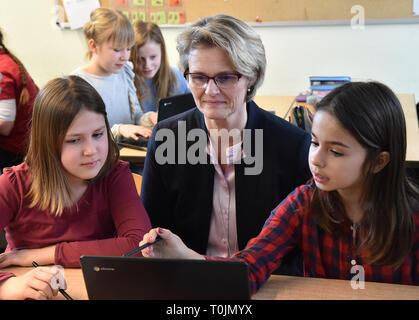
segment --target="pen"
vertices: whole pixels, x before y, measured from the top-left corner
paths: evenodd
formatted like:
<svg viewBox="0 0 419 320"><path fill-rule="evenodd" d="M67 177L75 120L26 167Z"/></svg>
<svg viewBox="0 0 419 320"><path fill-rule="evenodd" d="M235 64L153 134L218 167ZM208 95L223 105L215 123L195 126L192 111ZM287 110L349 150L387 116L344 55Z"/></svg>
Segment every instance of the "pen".
<svg viewBox="0 0 419 320"><path fill-rule="evenodd" d="M143 245L125 254L124 257L127 257L132 255L152 245L163 239L159 236L157 236L154 242L150 242Z"/></svg>
<svg viewBox="0 0 419 320"><path fill-rule="evenodd" d="M67 300L73 300L72 298L65 290L60 288L59 291ZM39 266L37 262L33 261L32 264L36 269Z"/></svg>

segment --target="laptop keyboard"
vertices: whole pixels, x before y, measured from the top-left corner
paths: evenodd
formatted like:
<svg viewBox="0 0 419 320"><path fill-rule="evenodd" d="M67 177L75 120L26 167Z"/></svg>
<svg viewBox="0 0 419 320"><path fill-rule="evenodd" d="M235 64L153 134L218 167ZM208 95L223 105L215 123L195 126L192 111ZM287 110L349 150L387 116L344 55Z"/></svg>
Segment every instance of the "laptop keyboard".
<svg viewBox="0 0 419 320"><path fill-rule="evenodd" d="M131 148L142 150L147 150L147 146L149 139L141 136L138 136L140 137L136 140L131 138L125 138L121 137L118 141L118 143L119 145Z"/></svg>

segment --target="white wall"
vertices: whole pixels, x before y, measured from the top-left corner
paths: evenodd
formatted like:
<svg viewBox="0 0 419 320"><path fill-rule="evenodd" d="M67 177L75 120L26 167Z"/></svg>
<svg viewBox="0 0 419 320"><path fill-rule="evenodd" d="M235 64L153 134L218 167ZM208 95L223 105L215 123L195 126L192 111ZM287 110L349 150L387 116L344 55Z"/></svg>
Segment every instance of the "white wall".
<svg viewBox="0 0 419 320"><path fill-rule="evenodd" d="M349 75L355 80L374 79L385 83L398 93L414 93L417 102L419 98L419 24L391 24L387 25L366 25L365 30L354 30L349 26L274 26L256 27L256 31L260 34L264 43L268 61L267 73L264 84L259 90L258 95L294 95L309 88L308 77L312 75ZM67 74L77 67L87 63L84 58L86 50L82 32L58 28L55 24L54 0L0 0L0 25L6 38L6 44L23 62L39 86L43 86L49 79ZM180 27L162 29L166 40L171 63L176 65L178 60L175 44L176 35L184 29Z"/></svg>

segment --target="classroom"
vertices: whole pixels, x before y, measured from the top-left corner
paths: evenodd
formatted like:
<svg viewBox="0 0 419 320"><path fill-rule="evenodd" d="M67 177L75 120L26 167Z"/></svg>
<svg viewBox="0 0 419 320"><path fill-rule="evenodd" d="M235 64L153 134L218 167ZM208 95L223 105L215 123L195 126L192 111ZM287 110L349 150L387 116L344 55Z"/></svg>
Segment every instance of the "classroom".
<svg viewBox="0 0 419 320"><path fill-rule="evenodd" d="M275 270L268 258L258 256L258 253L244 253L234 258L234 262L225 261L235 253L244 249L248 240L252 239L248 245L253 244L259 250L266 239L278 241L274 228L286 228L275 219L275 215L282 214L290 229L279 230L284 233L298 232L295 224L300 223L305 233L301 236L304 242L304 235L312 240L313 234L307 235L312 230L311 221L297 220L288 213L289 208L294 208L297 202L310 193L303 187L297 188L295 199L287 195L298 186L304 184L313 172L312 165L305 164L304 169L297 173L290 169L282 176L277 172L287 171L276 168L274 162L285 156L273 150L279 146L280 142L270 142L264 137L263 144L263 152L252 153L255 148L243 146L244 153L249 155L238 160L244 159L244 174L236 170L232 188L231 181L223 175L228 168L216 164L210 174L202 166L212 166L212 162L203 161L188 171L182 166L178 169L173 169L170 163L166 165L159 162L158 155L162 144L155 144L151 150L149 142L147 150L138 150L119 144L119 159L132 163L129 167L118 164L117 174L113 171L104 179L107 183L113 179L119 183L115 186L121 199L126 195L132 205L141 207L141 216L136 222L135 228L142 232L132 251L133 239L128 236L118 243L112 241L102 234L100 240L86 246L86 256L83 263L93 271L89 273L89 277L94 278L96 274L104 274L109 269L121 267L127 262L128 257L108 257L121 250L139 256L138 242L149 247L141 250L142 256L155 258L156 263L161 259L163 266L151 263L142 267L138 262L138 268L144 268L145 272L165 272L179 268L179 263L184 263L185 270L176 281L168 276L160 281L165 285L169 285L175 292L187 278L198 273L196 280L188 280L205 283L208 287L207 296L199 294L179 293L181 300L199 300L203 299L218 300L242 300L253 299L246 307L249 313L254 300L419 300L419 281L418 268L411 267L409 263L403 264L398 271L386 267L365 265L365 273L374 275L366 281L358 277L363 277L364 268L356 263L357 259L350 259L351 249L346 246L343 253L348 254L347 268L350 277L346 280L330 271L339 264L331 258L327 261L333 265L330 270L324 267L317 259L324 259L324 253L316 251L315 246L324 247L338 238L331 237L326 239L316 233L322 243L308 244L302 250L312 250L317 254L313 261L317 263L310 274L305 268L300 274L295 274L287 269ZM181 69L182 64L177 47L177 40L197 19L218 14L226 14L244 21L260 38L264 47L266 58L266 70L263 82L252 99L262 112L269 111L275 124L275 115L288 121L293 107L298 105L297 96L310 96L310 77L350 77L350 82L359 83L378 81L392 90L400 102L406 123L406 170L413 182L419 184L419 72L419 60L416 55L419 50L419 1L411 0L401 0L397 2L386 0L375 1L367 0L341 0L338 5L334 0L323 1L317 0L297 0L291 1L283 0L243 1L235 0L211 1L206 4L193 0L174 1L100 0L102 7L117 8L131 19L135 16L129 11L136 6L144 5L147 9L146 14L157 13L152 19L158 19L156 6L160 4L169 11L174 6L179 6L185 23L158 23L164 39L169 65ZM7 48L20 59L37 86L41 90L53 79L68 76L77 68L88 63L86 55L88 48L83 30L79 27L72 29L67 17L63 18L63 0L43 0L39 1L19 0L14 1L0 0L0 26ZM169 303L165 305L174 315L176 305L169 301L179 299L167 292L163 294L165 286L158 292L145 297L128 290L119 296L105 294L106 289L102 280L95 280L96 288L87 290L86 274L80 268L80 260L71 252L75 247L47 247L43 249L55 250L56 261L39 259L40 265L56 265L58 257L67 264L63 270L67 290L60 289L61 294L54 295L53 299L72 299L76 300L99 299L146 299L162 299ZM316 125L313 125L313 135L305 133L305 137L290 138L289 145L293 143L299 147L290 157L295 155L294 164L297 168L303 161L307 162L308 150L319 146L323 136L318 132L314 135ZM225 203L235 202L238 198L242 203L227 208L228 212L242 211L248 213L260 208L265 214L253 219L236 217L233 221L213 217L218 210L225 216ZM3 226L1 226L0 277L2 272L12 273L20 277L34 269L30 266L21 266L11 265L3 268L1 256L5 245ZM405 194L412 195L412 232L411 237L416 245L419 240L418 232L419 212L415 212L418 201L414 184ZM248 262L260 259L270 267L256 275L252 275L247 279L248 269L242 269L243 263L235 260ZM352 236L348 242L350 246L360 240L357 238L361 222L346 217L341 221L353 221L348 227ZM330 118L329 110L330 106L319 103L319 115L328 114L321 124L325 127L339 118ZM180 223L171 225L166 223L163 213L173 209L173 219L185 218L189 225ZM206 73L205 89L213 83L219 90L221 81L217 73ZM206 283L202 276L207 273L209 278L212 271L217 283L224 283L223 296L210 282ZM179 256L173 255L175 261L168 262L172 256L162 251L166 242L179 250ZM248 159L253 159L252 166L263 163L252 177L246 177L249 167L245 167ZM103 246L100 241L105 241L109 249L105 250L104 260L94 259L94 252ZM169 190L167 194L173 202L156 200L156 195L163 186ZM232 233L214 232L212 228L221 225L225 228L224 221L228 221L227 231L232 225L238 229ZM227 234L228 255L219 259L216 253L225 252L218 245ZM293 181L288 183L264 183L267 178L277 175ZM97 210L104 210L107 202L106 196L112 192L105 187L106 191L98 200ZM101 133L108 131L109 137L114 135L114 126L106 121L106 125L101 125ZM327 178L315 174L310 182L314 185L324 184ZM208 236L203 245L198 235L191 233L191 226L196 227L198 232ZM192 213L205 204L201 219L208 222L200 222ZM110 276L109 285L117 288L122 282L120 278ZM124 176L122 181L115 178L116 174L122 175L127 172L132 173L133 181L123 185L130 177ZM141 285L144 281L150 286L148 292L153 287L146 278L133 280L131 285ZM186 132L190 127L183 132L183 127L178 125L176 134L180 135L184 134L184 140L190 140ZM401 263L400 256L393 252L395 248L390 248L392 255L390 261ZM99 218L89 217L93 228L103 223ZM240 294L236 292L244 284L239 280L242 275L249 282ZM270 188L279 194L266 196L266 204L261 200ZM191 84L193 72L185 69L185 77ZM133 218L134 212L132 208L127 210L131 216L119 216L118 219ZM208 151L202 159L214 161L212 153ZM216 191L216 187L230 194L232 189L233 198L225 200L226 193L222 191ZM93 126L97 118L90 118L79 123L89 123ZM391 162L384 154L382 159L385 163L377 172ZM86 234L92 230L84 230L83 240L94 240ZM323 219L320 229L325 233L328 225ZM189 184L196 177L202 179L200 184ZM144 170L158 167L161 164L161 170L145 172ZM224 274L226 269L236 276L230 278ZM80 128L77 114L72 121L77 124L76 129ZM124 234L129 234L132 230L123 225ZM77 237L66 229L65 237ZM192 123L192 129L196 129L193 118L185 117ZM215 243L213 249L207 246L207 240ZM220 314L233 310L231 306L226 307ZM108 155L104 167L110 161L117 162ZM402 245L409 242L404 238L396 244ZM277 258L287 260L273 249L272 254L278 254ZM346 141L359 141L358 137L349 132L354 139ZM134 261L132 267L122 272L130 273L135 266ZM274 134L278 131L265 128L266 132ZM112 206L122 205L123 200L116 201ZM404 254L416 254L415 258L419 259L419 250L414 246L418 252ZM209 304L201 306L201 316L205 307L209 310ZM314 114L316 110L312 104L308 109ZM240 73L235 79L240 84L242 80ZM69 213L64 209L56 218ZM191 214L181 215L185 207ZM201 263L202 255L204 254L207 264ZM248 112L256 118L260 116L258 112L252 113ZM203 135L205 147L207 142L207 133ZM235 315L242 308L234 306ZM44 242L40 241L35 248L41 248ZM0 192L0 210L6 199L2 201ZM375 252L377 260L381 262L379 252ZM149 155L150 150L156 153L155 158ZM337 217L332 214L326 218L332 220ZM178 136L173 134L172 140L177 142ZM243 228L244 224L255 224L251 227ZM149 140L154 139L158 140L152 132ZM263 225L262 232L258 235L253 229L261 230ZM152 216L146 212L160 212ZM204 223L208 223L208 229L202 228ZM230 241L235 244L235 248L230 248ZM74 225L83 228L83 222ZM185 311L192 307L182 305ZM306 100L299 104L307 107ZM278 223L270 229L268 224ZM287 191L277 191L284 186ZM397 205L409 206L398 201ZM118 218L107 216L105 220ZM287 248L291 244L280 243ZM333 248L326 248L327 252L332 252ZM301 259L307 259L308 255L304 256L304 251ZM316 195L320 198L319 193L313 193L313 199ZM376 228L377 234L384 229ZM166 177L167 181L160 181L162 177ZM220 207L212 205L218 201ZM270 277L267 281L259 277ZM213 316L217 308L212 307ZM259 141L255 135L252 141ZM300 151L307 146L307 152ZM267 243L267 248L271 248L272 244ZM380 185L371 183L370 187ZM217 51L211 51L216 57ZM386 153L380 149L380 155ZM197 193L191 196L191 190ZM124 220L115 220L123 224ZM290 250L289 257L295 251ZM58 277L57 283L63 281ZM0 280L0 297L2 293ZM190 88L193 93L197 89ZM43 250L41 256L48 251ZM192 271L200 269L200 273ZM207 124L206 130L211 131ZM396 218L389 215L388 219ZM389 135L397 136L395 132ZM311 136L311 142L306 139ZM109 148L109 154L114 149ZM263 153L263 158L257 157ZM234 171L234 165L229 169ZM148 188L143 188L146 182ZM155 247L157 253L151 250ZM33 266L38 264L33 260ZM253 50L250 43L249 50ZM246 230L239 230L239 226ZM153 242L153 246L146 245ZM211 192L214 187L214 196ZM234 164L238 163L236 157ZM196 313L198 317L199 306ZM208 115L204 112L204 118ZM228 148L228 152L234 152ZM89 114L94 113L87 110ZM93 252L90 257L89 252Z"/></svg>
<svg viewBox="0 0 419 320"><path fill-rule="evenodd" d="M398 93L414 93L416 104L419 100L419 75L411 70L419 69L419 62L415 54L419 49L419 31L416 23L407 23L402 20L397 20L380 24L367 24L365 29L352 29L348 22L343 25L304 24L277 26L264 25L256 27L266 49L268 68L263 86L259 89L258 94L265 96L277 95L292 96L309 89L309 76L324 75L348 75L357 80L378 79L389 86ZM38 85L42 86L50 79L71 72L75 67L85 64L84 54L86 47L81 30L60 29L56 25L55 0L42 1L38 3L29 1L11 1L1 0L0 17L5 30L9 46L17 53L35 79ZM175 40L182 28L178 26L163 28L164 35L171 65L177 65L178 59Z"/></svg>

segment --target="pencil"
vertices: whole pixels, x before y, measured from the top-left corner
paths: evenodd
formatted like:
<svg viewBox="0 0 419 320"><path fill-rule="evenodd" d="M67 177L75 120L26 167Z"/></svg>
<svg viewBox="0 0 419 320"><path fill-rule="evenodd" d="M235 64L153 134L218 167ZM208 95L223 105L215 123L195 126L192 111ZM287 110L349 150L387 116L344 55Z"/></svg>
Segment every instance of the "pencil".
<svg viewBox="0 0 419 320"><path fill-rule="evenodd" d="M72 298L65 290L60 288L59 291L67 300L73 300ZM39 267L38 263L34 261L33 260L32 264L35 268Z"/></svg>
<svg viewBox="0 0 419 320"><path fill-rule="evenodd" d="M154 242L147 243L129 252L124 255L124 257L127 257L132 255L152 245L163 239L159 236L157 236Z"/></svg>

